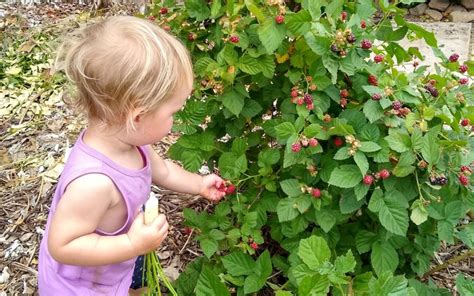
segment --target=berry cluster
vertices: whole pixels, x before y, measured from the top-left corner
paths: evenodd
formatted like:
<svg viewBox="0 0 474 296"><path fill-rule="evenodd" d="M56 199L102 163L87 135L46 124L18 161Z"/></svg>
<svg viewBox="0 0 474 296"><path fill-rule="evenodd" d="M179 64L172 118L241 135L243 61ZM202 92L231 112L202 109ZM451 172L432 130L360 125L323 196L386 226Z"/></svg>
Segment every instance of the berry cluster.
<svg viewBox="0 0 474 296"><path fill-rule="evenodd" d="M449 57L449 61L452 62L457 62L459 58L459 55L455 53L453 54Z"/></svg>
<svg viewBox="0 0 474 296"><path fill-rule="evenodd" d="M380 63L384 60L384 56L382 55L375 55L374 58L374 62L376 63Z"/></svg>
<svg viewBox="0 0 474 296"><path fill-rule="evenodd" d="M277 15L275 18L275 22L278 24L280 24L284 23L284 16L282 15Z"/></svg>
<svg viewBox="0 0 474 296"><path fill-rule="evenodd" d="M340 30L337 31L334 38L333 42L330 47L331 51L336 54L344 58L347 54L347 49L351 46L356 42L356 37L348 27L344 31Z"/></svg>
<svg viewBox="0 0 474 296"><path fill-rule="evenodd" d="M339 137L335 137L333 140L334 145L337 147L339 147L343 145L344 144L343 140Z"/></svg>
<svg viewBox="0 0 474 296"><path fill-rule="evenodd" d="M310 110L314 109L313 98L309 93L304 93L300 90L294 87L291 92L290 94L292 103L294 103L298 105L301 105L306 104L306 109ZM315 89L317 85L312 84L311 86L315 85L314 86L313 89Z"/></svg>
<svg viewBox="0 0 474 296"><path fill-rule="evenodd" d="M370 49L372 46L372 42L369 40L365 39L361 41L361 48L364 49Z"/></svg>
<svg viewBox="0 0 474 296"><path fill-rule="evenodd" d="M369 84L374 86L378 86L378 81L377 77L373 75L369 75L368 78L368 82Z"/></svg>
<svg viewBox="0 0 474 296"><path fill-rule="evenodd" d="M392 108L390 111L390 113L399 117L403 117L407 115L411 112L411 109L407 107L403 107L403 105L400 101L396 100L392 102Z"/></svg>
<svg viewBox="0 0 474 296"><path fill-rule="evenodd" d="M464 73L468 71L468 66L464 64L459 66L459 71L460 73Z"/></svg>
<svg viewBox="0 0 474 296"><path fill-rule="evenodd" d="M342 108L345 108L347 104L347 99L349 95L349 93L347 89L343 89L341 90L340 91L340 101L339 103Z"/></svg>
<svg viewBox="0 0 474 296"><path fill-rule="evenodd" d="M239 42L240 40L239 36L235 35L233 35L229 37L229 40L231 43L235 43L234 44Z"/></svg>
<svg viewBox="0 0 474 296"><path fill-rule="evenodd" d="M430 83L426 85L425 86L424 88L434 97L438 97L439 93L437 89L431 81L430 82Z"/></svg>
<svg viewBox="0 0 474 296"><path fill-rule="evenodd" d="M304 185L304 186L301 187L301 191L302 193L306 193L310 194L316 199L320 199L322 194L321 190L319 188L315 188Z"/></svg>
<svg viewBox="0 0 474 296"><path fill-rule="evenodd" d="M361 146L361 145L360 141L356 139L353 135L348 135L344 137L346 138L345 139L346 143L350 144L351 146L352 147L348 150L348 154L352 156L356 154L356 152Z"/></svg>
<svg viewBox="0 0 474 296"><path fill-rule="evenodd" d="M470 120L466 118L465 118L463 119L462 119L460 123L462 125L460 126L466 127L470 125Z"/></svg>
<svg viewBox="0 0 474 296"><path fill-rule="evenodd" d="M433 176L435 175L431 176L430 177L430 183L433 185L446 185L448 182L448 180L446 176L444 175Z"/></svg>
<svg viewBox="0 0 474 296"><path fill-rule="evenodd" d="M469 80L468 78L464 77L459 79L459 84L464 85L468 84Z"/></svg>
<svg viewBox="0 0 474 296"><path fill-rule="evenodd" d="M316 147L319 143L317 139L313 138L307 139L304 135L300 140L292 144L291 149L292 151L296 153L300 152L302 147Z"/></svg>
<svg viewBox="0 0 474 296"><path fill-rule="evenodd" d="M382 95L378 93L374 93L372 96L372 98L374 101L378 101L382 99Z"/></svg>
<svg viewBox="0 0 474 296"><path fill-rule="evenodd" d="M217 189L220 191L225 192L226 195L231 195L235 192L236 188L235 185L234 185L228 181L226 181L222 183L221 184Z"/></svg>
<svg viewBox="0 0 474 296"><path fill-rule="evenodd" d="M458 177L458 179L461 185L466 186L470 185L469 184L469 177L472 173L472 171L470 167L464 165L460 167L460 173Z"/></svg>
<svg viewBox="0 0 474 296"><path fill-rule="evenodd" d="M364 184L369 186L373 184L374 182L374 181L382 179L383 180L388 179L391 175L390 171L386 169L383 169L378 172L372 175L370 174L365 175L363 179L363 182Z"/></svg>

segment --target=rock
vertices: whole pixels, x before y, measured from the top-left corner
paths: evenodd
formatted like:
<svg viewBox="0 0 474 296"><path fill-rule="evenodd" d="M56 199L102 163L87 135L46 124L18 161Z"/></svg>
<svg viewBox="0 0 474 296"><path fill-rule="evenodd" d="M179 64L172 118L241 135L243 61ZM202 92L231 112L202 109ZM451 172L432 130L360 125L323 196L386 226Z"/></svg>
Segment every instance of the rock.
<svg viewBox="0 0 474 296"><path fill-rule="evenodd" d="M452 5L447 9L446 9L445 13L448 14L452 13L450 12L458 11L462 11L466 12L467 10L463 6L457 5Z"/></svg>
<svg viewBox="0 0 474 296"><path fill-rule="evenodd" d="M474 20L474 11L465 12L463 11L453 11L448 17L450 21L460 23L464 23L473 22Z"/></svg>
<svg viewBox="0 0 474 296"><path fill-rule="evenodd" d="M465 8L469 10L473 10L474 8L474 1L472 0L461 0L461 5L465 7Z"/></svg>
<svg viewBox="0 0 474 296"><path fill-rule="evenodd" d="M409 9L409 13L412 15L418 16L423 15L428 7L427 4L423 3L421 3L414 7Z"/></svg>
<svg viewBox="0 0 474 296"><path fill-rule="evenodd" d="M437 21L440 21L443 17L443 15L439 11L431 9L427 9L425 12L425 14L429 16L433 19Z"/></svg>
<svg viewBox="0 0 474 296"><path fill-rule="evenodd" d="M427 4L423 3L422 3L418 5L410 9L409 8L409 13L412 15L418 16L423 15L428 7Z"/></svg>
<svg viewBox="0 0 474 296"><path fill-rule="evenodd" d="M431 0L429 4L429 7L435 9L439 11L443 11L447 9L449 7L450 3L450 1L448 0Z"/></svg>

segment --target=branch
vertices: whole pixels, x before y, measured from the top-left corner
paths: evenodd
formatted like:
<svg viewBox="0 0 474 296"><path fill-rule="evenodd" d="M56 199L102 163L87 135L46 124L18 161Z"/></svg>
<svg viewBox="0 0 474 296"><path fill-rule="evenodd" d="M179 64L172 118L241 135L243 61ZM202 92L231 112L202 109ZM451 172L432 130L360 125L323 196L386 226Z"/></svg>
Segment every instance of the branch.
<svg viewBox="0 0 474 296"><path fill-rule="evenodd" d="M474 249L472 249L467 252L459 255L450 259L444 263L436 266L432 268L428 271L422 276L422 279L427 277L441 270L445 269L451 265L468 258L472 256L474 256Z"/></svg>

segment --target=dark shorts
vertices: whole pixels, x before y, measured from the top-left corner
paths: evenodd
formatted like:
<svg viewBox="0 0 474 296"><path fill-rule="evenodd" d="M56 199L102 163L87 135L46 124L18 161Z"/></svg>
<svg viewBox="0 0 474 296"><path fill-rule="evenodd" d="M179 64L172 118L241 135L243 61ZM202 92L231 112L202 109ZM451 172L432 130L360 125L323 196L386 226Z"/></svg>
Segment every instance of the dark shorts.
<svg viewBox="0 0 474 296"><path fill-rule="evenodd" d="M138 257L135 263L134 272L133 271L132 282L130 288L133 289L137 289L148 286L147 285L146 280L146 278L144 278L144 257L143 255Z"/></svg>

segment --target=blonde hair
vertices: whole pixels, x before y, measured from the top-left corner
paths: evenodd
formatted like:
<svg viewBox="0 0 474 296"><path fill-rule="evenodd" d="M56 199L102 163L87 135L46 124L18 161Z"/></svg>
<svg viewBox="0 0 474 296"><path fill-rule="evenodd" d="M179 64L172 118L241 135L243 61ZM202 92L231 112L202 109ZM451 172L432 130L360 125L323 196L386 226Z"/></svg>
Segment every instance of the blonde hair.
<svg viewBox="0 0 474 296"><path fill-rule="evenodd" d="M61 45L57 56L56 65L58 69L63 69L75 88L75 94L65 96L65 101L90 117L98 119L106 125L125 125L126 129L133 128L133 119L130 115L135 108L143 108L144 113L155 110L164 102L171 97L176 88L181 86L190 87L193 80L192 63L188 52L183 44L158 26L149 21L129 16L117 16L89 26L78 31Z"/></svg>

